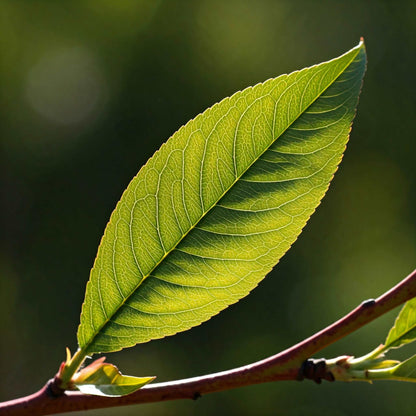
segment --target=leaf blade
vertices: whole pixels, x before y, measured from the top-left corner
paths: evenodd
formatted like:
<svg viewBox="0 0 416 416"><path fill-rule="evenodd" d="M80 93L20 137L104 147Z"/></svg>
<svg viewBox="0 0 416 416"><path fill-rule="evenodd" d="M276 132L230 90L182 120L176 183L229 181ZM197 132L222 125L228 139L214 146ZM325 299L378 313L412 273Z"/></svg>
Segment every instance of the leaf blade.
<svg viewBox="0 0 416 416"><path fill-rule="evenodd" d="M404 345L408 343L412 342L416 340L416 297L406 302L406 303L401 310L395 321L394 326L390 330L387 336L384 349L386 350L393 348L399 348Z"/></svg>
<svg viewBox="0 0 416 416"><path fill-rule="evenodd" d="M396 379L401 381L416 382L416 354L408 359L394 367L391 373L394 377Z"/></svg>
<svg viewBox="0 0 416 416"><path fill-rule="evenodd" d="M156 378L154 377L141 377L129 376L121 374L117 367L112 364L104 362L105 357L103 357L77 373L72 381L73 385L80 391L85 394L112 397L118 397L127 395L133 393Z"/></svg>
<svg viewBox="0 0 416 416"><path fill-rule="evenodd" d="M361 44L342 56L331 61L273 79L238 93L214 106L192 120L171 137L140 171L127 188L111 217L102 240L87 288L78 335L79 345L90 353L111 351L175 333L199 324L249 293L277 262L295 240L325 193L342 156L354 114L365 66L365 47Z"/></svg>

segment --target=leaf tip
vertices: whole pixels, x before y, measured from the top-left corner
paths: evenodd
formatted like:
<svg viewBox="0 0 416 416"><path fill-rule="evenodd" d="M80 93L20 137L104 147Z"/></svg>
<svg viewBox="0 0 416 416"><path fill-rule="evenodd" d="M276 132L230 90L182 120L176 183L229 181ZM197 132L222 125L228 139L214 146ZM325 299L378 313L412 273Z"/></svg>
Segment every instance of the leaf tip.
<svg viewBox="0 0 416 416"><path fill-rule="evenodd" d="M363 36L361 36L360 39L358 46L357 46L358 48L366 50L365 41Z"/></svg>

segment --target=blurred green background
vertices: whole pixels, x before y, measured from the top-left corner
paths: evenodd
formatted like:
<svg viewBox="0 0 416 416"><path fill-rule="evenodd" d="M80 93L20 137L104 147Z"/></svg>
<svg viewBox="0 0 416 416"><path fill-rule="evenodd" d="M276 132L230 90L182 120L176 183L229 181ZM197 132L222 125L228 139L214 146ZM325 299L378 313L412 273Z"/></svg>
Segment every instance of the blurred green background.
<svg viewBox="0 0 416 416"><path fill-rule="evenodd" d="M356 120L347 153L326 198L294 247L251 295L208 322L190 331L113 354L108 358L129 375L157 375L160 382L236 367L274 354L329 324L368 297L376 297L409 273L416 265L415 71L416 1L199 1L92 0L59 2L10 0L0 2L0 99L3 242L0 260L0 401L35 392L54 374L63 358L65 346L76 349L76 331L86 283L103 229L124 188L146 160L175 130L209 106L237 90L275 76L336 57L357 44L361 35L365 37L369 62ZM416 411L416 385L389 382L317 385L309 381L266 384L205 396L197 401L179 401L81 413L92 415L347 415L414 415ZM322 355L363 354L382 342L397 310L324 351ZM406 356L416 352L414 344L405 350Z"/></svg>

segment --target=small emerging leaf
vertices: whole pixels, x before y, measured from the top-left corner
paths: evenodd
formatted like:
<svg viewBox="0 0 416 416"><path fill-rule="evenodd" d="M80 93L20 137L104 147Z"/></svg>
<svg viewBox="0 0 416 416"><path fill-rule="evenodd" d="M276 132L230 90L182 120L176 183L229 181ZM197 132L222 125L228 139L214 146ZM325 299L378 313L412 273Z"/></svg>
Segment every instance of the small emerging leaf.
<svg viewBox="0 0 416 416"><path fill-rule="evenodd" d="M153 380L156 377L135 377L122 375L116 366L104 362L105 357L102 357L83 369L75 375L72 381L73 385L84 394L104 396L123 396L134 392Z"/></svg>
<svg viewBox="0 0 416 416"><path fill-rule="evenodd" d="M70 362L72 357L71 354L70 350L67 346L66 348L66 363L69 363Z"/></svg>
<svg viewBox="0 0 416 416"><path fill-rule="evenodd" d="M416 355L415 355L410 358L395 367L394 368L391 374L397 379L401 381L403 381L416 382Z"/></svg>
<svg viewBox="0 0 416 416"><path fill-rule="evenodd" d="M239 92L208 109L177 131L153 156L130 183L112 215L103 236L87 287L78 334L79 347L86 353L109 352L186 330L203 322L248 294L269 272L295 241L324 195L343 155L353 120L366 64L365 48L363 42L340 57L321 64L272 79Z"/></svg>
<svg viewBox="0 0 416 416"><path fill-rule="evenodd" d="M394 325L391 329L389 333L385 342L384 350L386 351L391 348L398 348L408 343L412 342L416 340L416 298L413 298L406 303L400 312L397 318Z"/></svg>
<svg viewBox="0 0 416 416"><path fill-rule="evenodd" d="M382 369L391 368L394 366L395 366L400 363L399 361L395 360L382 360L384 361L377 362L368 365L367 369L375 370L376 369Z"/></svg>

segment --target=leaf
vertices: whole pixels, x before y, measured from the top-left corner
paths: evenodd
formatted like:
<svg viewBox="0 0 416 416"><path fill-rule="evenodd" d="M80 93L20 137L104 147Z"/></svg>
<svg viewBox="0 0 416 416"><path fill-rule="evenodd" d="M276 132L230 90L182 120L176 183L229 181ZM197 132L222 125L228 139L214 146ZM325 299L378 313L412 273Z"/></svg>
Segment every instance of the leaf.
<svg viewBox="0 0 416 416"><path fill-rule="evenodd" d="M406 303L400 312L395 321L394 326L390 330L386 340L384 350L386 351L391 348L398 348L408 343L412 342L416 340L416 298L413 298Z"/></svg>
<svg viewBox="0 0 416 416"><path fill-rule="evenodd" d="M103 236L87 287L78 334L79 346L89 354L113 351L186 330L203 322L248 294L273 267L294 242L324 195L342 157L348 138L365 68L365 49L362 43L336 59L273 79L241 91L213 106L178 130L153 156L129 184L111 217Z"/></svg>
<svg viewBox="0 0 416 416"><path fill-rule="evenodd" d="M153 380L156 377L135 377L122 375L119 371L116 366L108 363L104 363L105 357L102 357L83 369L73 377L73 383L79 391L85 394L104 396L123 396L134 392Z"/></svg>
<svg viewBox="0 0 416 416"><path fill-rule="evenodd" d="M392 369L391 373L394 377L394 379L401 381L416 382L416 354L410 358L396 366Z"/></svg>
<svg viewBox="0 0 416 416"><path fill-rule="evenodd" d="M383 361L372 363L370 363L366 369L371 370L382 369L391 368L394 366L395 366L400 363L399 361L395 360L383 360Z"/></svg>

